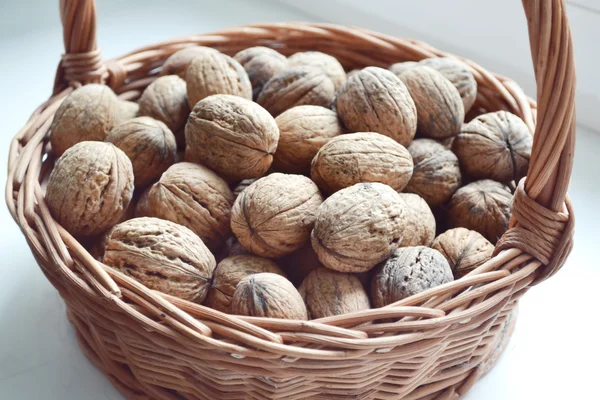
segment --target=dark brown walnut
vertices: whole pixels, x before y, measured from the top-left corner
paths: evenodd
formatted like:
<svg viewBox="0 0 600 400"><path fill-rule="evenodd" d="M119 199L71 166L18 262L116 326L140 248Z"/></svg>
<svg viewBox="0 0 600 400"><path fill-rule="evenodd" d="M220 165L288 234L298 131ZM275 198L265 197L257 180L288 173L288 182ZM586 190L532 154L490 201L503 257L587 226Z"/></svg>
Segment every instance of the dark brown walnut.
<svg viewBox="0 0 600 400"><path fill-rule="evenodd" d="M306 245L290 254L278 259L278 263L284 271L289 279L295 286L299 286L308 275L312 271L322 266L310 243L306 244Z"/></svg>
<svg viewBox="0 0 600 400"><path fill-rule="evenodd" d="M238 284L241 280L250 275L258 273L273 273L286 277L283 272L274 261L264 258L252 255L238 255L225 258L218 264L215 270L212 282L210 286L206 300L204 304L207 306L220 311L231 314L232 312L231 304L233 295Z"/></svg>
<svg viewBox="0 0 600 400"><path fill-rule="evenodd" d="M76 89L64 99L55 114L50 129L51 133L50 140L53 150L57 156L61 156L66 150L77 143L84 141L104 141L109 132L119 121L122 116L119 101L115 94L108 86L97 84L89 84Z"/></svg>
<svg viewBox="0 0 600 400"><path fill-rule="evenodd" d="M209 96L217 94L226 94L238 96L247 99L252 100L252 87L248 75L242 66L234 59L224 54L211 52L205 52L193 60L186 72L185 80L187 85L187 94L189 107L193 109L197 102Z"/></svg>
<svg viewBox="0 0 600 400"><path fill-rule="evenodd" d="M404 62L400 62L392 64L388 69L398 77L405 71L418 65L418 63L414 61L406 61Z"/></svg>
<svg viewBox="0 0 600 400"><path fill-rule="evenodd" d="M324 53L316 51L309 51L305 52L299 52L292 55L288 58L288 64L290 67L303 66L310 66L320 68L330 77L334 84L336 90L339 89L346 79L346 73L343 67L338 60L334 57Z"/></svg>
<svg viewBox="0 0 600 400"><path fill-rule="evenodd" d="M317 186L307 177L299 175L289 175L278 173L273 173L255 182L242 192L235 201L231 215L231 227L235 235L242 245L253 253L265 257L281 257L298 249L308 242L314 223L316 211L323 201L322 197Z"/></svg>
<svg viewBox="0 0 600 400"><path fill-rule="evenodd" d="M150 117L138 117L125 122L113 128L105 140L120 148L128 156L132 163L136 187L144 187L155 180L174 163L177 149L175 138L173 134L165 124Z"/></svg>
<svg viewBox="0 0 600 400"><path fill-rule="evenodd" d="M440 139L455 136L459 131L464 120L464 107L459 93L452 83L439 72L430 67L422 66L417 66L408 69L401 74L399 78L405 83L416 106L417 114L417 129L421 135L431 138Z"/></svg>
<svg viewBox="0 0 600 400"><path fill-rule="evenodd" d="M335 271L322 267L312 271L301 284L299 288L299 292L306 305L309 319L315 319L338 315L341 315L363 310L369 309L370 305L368 296L361 282L356 275Z"/></svg>
<svg viewBox="0 0 600 400"><path fill-rule="evenodd" d="M235 290L232 301L232 314L260 317L300 320L308 320L306 307L300 295L292 283L285 278L279 275L271 273L260 273L247 276L240 281Z"/></svg>
<svg viewBox="0 0 600 400"><path fill-rule="evenodd" d="M200 303L206 296L216 263L214 257L206 247L200 238L187 228L171 222L155 218L135 218L122 223L113 228L108 239L102 263L117 269L143 284L150 289L155 290L187 300Z"/></svg>
<svg viewBox="0 0 600 400"><path fill-rule="evenodd" d="M141 217L145 217L149 216L148 199L149 193L152 188L152 184L146 188L144 190L139 196L136 203L134 211L134 217L138 218Z"/></svg>
<svg viewBox="0 0 600 400"><path fill-rule="evenodd" d="M258 97L257 102L271 113L275 117L287 110L293 107L304 105L315 105L329 108L333 102L335 95L335 87L333 82L326 73L317 67L299 66L301 67L286 68L267 82Z"/></svg>
<svg viewBox="0 0 600 400"><path fill-rule="evenodd" d="M491 180L481 180L469 184L459 189L452 197L449 207L448 215L450 223L453 227L462 227L476 231L480 233L494 245L497 241L507 229L510 218L510 208L512 200L512 194L509 188L501 183Z"/></svg>
<svg viewBox="0 0 600 400"><path fill-rule="evenodd" d="M399 247L421 246L430 246L435 237L436 229L436 220L431 209L424 199L417 194L409 193L400 193L400 197L404 200L407 208L405 215L405 219L407 226L403 234L402 239L399 243Z"/></svg>
<svg viewBox="0 0 600 400"><path fill-rule="evenodd" d="M459 159L460 165L466 173L477 179L491 179L503 182L508 182L513 180L517 182L527 174L532 147L533 137L526 124L517 116L505 111L499 111L482 115L464 125L454 142L452 149Z"/></svg>
<svg viewBox="0 0 600 400"><path fill-rule="evenodd" d="M138 103L130 101L118 100L118 104L117 109L118 109L117 124L119 124L137 117L139 116L139 111L140 107Z"/></svg>
<svg viewBox="0 0 600 400"><path fill-rule="evenodd" d="M462 99L465 112L466 113L472 108L477 96L477 83L469 67L463 62L457 59L448 57L435 57L422 60L417 64L430 67L436 70L446 77L457 89Z"/></svg>
<svg viewBox="0 0 600 400"><path fill-rule="evenodd" d="M160 77L150 84L144 91L139 101L140 115L151 117L164 123L175 135L179 148L184 146L184 138L183 129L190 113L190 109L187 99L187 87L185 81L176 75L169 75Z"/></svg>
<svg viewBox="0 0 600 400"><path fill-rule="evenodd" d="M134 177L131 162L123 152L110 143L98 142L81 142L68 149L58 160L50 175L46 190L45 199L53 218L74 236L91 236L99 234L116 224L121 218L128 206L132 198Z"/></svg>
<svg viewBox="0 0 600 400"><path fill-rule="evenodd" d="M320 149L314 158L311 165L311 177L323 192L329 194L361 182L380 182L388 185L397 191L401 191L409 181L413 172L413 160L406 148L389 137L373 132L359 132L361 133L346 134L333 138Z"/></svg>
<svg viewBox="0 0 600 400"><path fill-rule="evenodd" d="M251 82L253 94L253 99L256 100L266 82L286 68L287 64L287 60L285 56L274 50L263 46L256 46L238 52L234 57L245 69Z"/></svg>
<svg viewBox="0 0 600 400"><path fill-rule="evenodd" d="M443 255L436 250L423 246L405 247L396 249L390 257L378 267L371 283L371 299L373 306L379 308L396 302L453 280L452 270Z"/></svg>
<svg viewBox="0 0 600 400"><path fill-rule="evenodd" d="M494 247L489 241L478 232L464 228L453 228L436 237L431 246L434 249L440 252L447 260L453 272L454 277L457 279L462 277L483 264L491 258Z"/></svg>
<svg viewBox="0 0 600 400"><path fill-rule="evenodd" d="M361 183L338 191L325 200L317 212L315 224L311 236L312 246L322 264L328 268L342 272L350 272L357 273L366 271L387 258L399 244L406 228L405 215L407 209L405 203L396 191L386 185L379 183Z"/></svg>
<svg viewBox="0 0 600 400"><path fill-rule="evenodd" d="M207 53L220 54L217 50L208 47L200 46L190 46L176 52L166 59L159 73L160 76L177 75L185 80L187 70L189 66L194 59Z"/></svg>
<svg viewBox="0 0 600 400"><path fill-rule="evenodd" d="M232 192L233 194L234 200L249 186L257 180L258 179L245 179L241 181L235 186L235 187Z"/></svg>
<svg viewBox="0 0 600 400"><path fill-rule="evenodd" d="M449 200L454 192L460 187L461 181L461 173L458 160L452 151L446 149L439 143L430 139L419 139L414 141L408 146L408 150L412 156L414 164L414 168L412 177L405 189L406 192L415 193L423 197L428 204L433 207L443 204Z"/></svg>
<svg viewBox="0 0 600 400"><path fill-rule="evenodd" d="M376 67L367 67L348 79L338 91L336 103L336 109L345 126L352 132L376 132L389 137L406 146L413 140L417 127L417 110L408 90L404 83L390 71Z"/></svg>
<svg viewBox="0 0 600 400"><path fill-rule="evenodd" d="M289 173L307 174L310 170L311 161L322 146L334 137L344 133L344 129L339 120L335 111L319 106L305 105L292 108L279 115L276 119L280 134L277 150L274 155L273 168L279 171Z"/></svg>
<svg viewBox="0 0 600 400"><path fill-rule="evenodd" d="M228 95L214 95L204 99L195 106L191 114L185 129L186 143L186 161L204 164L232 183L244 179L261 177L265 174L271 165L279 137L279 131L275 120L265 109L249 100L240 97Z"/></svg>
<svg viewBox="0 0 600 400"><path fill-rule="evenodd" d="M223 244L230 234L230 222L231 208L233 204L233 195L226 182L212 171L201 165L184 162L173 165L167 170L149 192L148 199L148 211L150 216L165 219L183 225L190 229L200 237L210 250L215 251Z"/></svg>

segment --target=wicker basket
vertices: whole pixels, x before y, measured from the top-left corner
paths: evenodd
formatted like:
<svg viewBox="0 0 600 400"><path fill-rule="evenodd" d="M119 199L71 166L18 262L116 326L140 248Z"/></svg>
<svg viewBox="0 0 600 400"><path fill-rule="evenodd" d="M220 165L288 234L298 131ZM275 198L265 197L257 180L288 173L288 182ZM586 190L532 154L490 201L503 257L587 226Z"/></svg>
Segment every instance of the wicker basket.
<svg viewBox="0 0 600 400"><path fill-rule="evenodd" d="M208 45L230 54L254 45L270 46L285 54L306 50L319 50L336 56L348 69L372 65L387 67L391 62L449 55L418 41L398 39L362 29L320 24L273 24L234 28L207 35L190 36L146 47L104 63L97 47L94 0L60 0L66 52L58 68L53 96L37 109L13 141L10 150L6 196L11 214L20 226L41 269L65 301L83 351L127 398L134 399L390 399L455 399L463 395L496 360L511 331L518 299L533 285L554 274L561 267L572 246L574 218L566 192L571 172L575 135L575 76L571 38L565 11L561 0L524 0L537 83L538 106L513 81L489 72L467 59L480 87L476 106L491 110L506 109L520 116L535 134L528 177L517 186L514 199L511 227L498 243L494 258L465 277L386 307L307 322L231 316L149 290L122 274L95 261L81 245L53 220L44 201L44 184L55 158L49 153L48 130L58 105L75 87L92 82L106 83L125 99L136 99L156 75L157 70L169 55L190 44Z"/></svg>

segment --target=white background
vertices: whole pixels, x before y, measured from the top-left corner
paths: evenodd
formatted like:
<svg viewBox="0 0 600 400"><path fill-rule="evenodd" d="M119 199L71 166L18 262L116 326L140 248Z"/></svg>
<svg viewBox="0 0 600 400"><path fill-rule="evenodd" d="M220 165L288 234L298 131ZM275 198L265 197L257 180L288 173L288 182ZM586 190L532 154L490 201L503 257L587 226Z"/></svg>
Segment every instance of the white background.
<svg viewBox="0 0 600 400"><path fill-rule="evenodd" d="M479 382L467 396L467 400L597 399L597 360L600 356L597 330L600 276L598 263L600 214L598 205L600 170L600 135L596 131L600 113L597 41L600 34L600 5L595 0L579 0L567 6L574 30L579 77L578 103L579 125L575 167L570 193L575 205L577 224L575 248L567 264L557 276L530 291L521 302L519 319L513 339L497 367ZM98 0L99 44L106 57L113 57L140 46L176 36L204 32L239 24L297 20L323 20L364 26L400 36L410 36L473 59L488 68L515 78L530 95L535 95L525 24L519 1L463 0L368 0L271 1L137 0ZM97 400L122 399L105 378L89 364L78 348L61 300L39 270L20 232L4 206L0 209L0 399ZM0 163L6 165L9 142L31 113L50 93L54 74L62 49L57 0L0 0L0 144ZM4 170L0 175L0 183L4 189L6 176Z"/></svg>

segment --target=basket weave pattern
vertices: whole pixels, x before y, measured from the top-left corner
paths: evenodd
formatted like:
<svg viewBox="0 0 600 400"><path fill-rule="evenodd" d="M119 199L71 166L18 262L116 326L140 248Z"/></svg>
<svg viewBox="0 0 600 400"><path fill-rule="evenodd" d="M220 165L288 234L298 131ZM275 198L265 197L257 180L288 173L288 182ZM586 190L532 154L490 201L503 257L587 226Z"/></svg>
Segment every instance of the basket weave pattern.
<svg viewBox="0 0 600 400"><path fill-rule="evenodd" d="M519 115L535 135L528 176L516 188L510 229L497 244L494 258L465 277L385 307L307 322L232 316L150 290L126 276L95 261L82 245L53 220L44 201L44 185L55 159L50 153L48 129L58 105L77 86L93 82L106 83L124 99L136 99L156 77L156 71L168 56L190 44L208 45L228 54L256 45L270 46L285 54L314 49L334 55L349 69L372 65L385 67L394 62L450 55L417 41L400 39L361 29L321 24L271 24L234 28L210 34L182 38L143 48L104 63L97 45L94 0L60 0L66 52L58 68L53 96L38 108L11 143L6 198L11 214L22 230L41 269L65 301L83 351L127 398L134 399L385 399L447 400L461 397L493 363L511 331L518 299L533 285L554 274L562 266L572 246L574 218L566 192L571 172L575 135L575 76L570 32L562 0L524 0L537 83L537 103L527 97L513 81L490 72L466 59L480 87L476 104L490 111L504 109Z"/></svg>

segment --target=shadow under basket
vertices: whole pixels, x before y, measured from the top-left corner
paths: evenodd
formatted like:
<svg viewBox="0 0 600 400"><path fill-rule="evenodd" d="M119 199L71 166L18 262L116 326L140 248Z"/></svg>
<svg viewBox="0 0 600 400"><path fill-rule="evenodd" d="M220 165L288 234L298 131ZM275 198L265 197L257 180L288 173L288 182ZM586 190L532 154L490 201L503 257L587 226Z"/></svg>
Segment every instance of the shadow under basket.
<svg viewBox="0 0 600 400"><path fill-rule="evenodd" d="M489 111L507 110L521 117L535 136L528 175L515 190L510 228L498 242L493 258L467 276L383 308L309 321L278 320L233 316L149 290L132 279L94 260L81 244L52 219L44 200L45 182L55 160L50 151L48 130L55 111L71 90L85 83L105 83L123 99L135 100L154 78L166 58L181 48L194 44L213 47L230 55L250 46L269 46L287 55L300 51L317 50L336 56L347 70L371 65L385 67L396 62L450 55L421 42L391 37L364 29L322 24L288 23L237 27L210 34L191 36L149 46L105 62L96 44L95 4L92 0L60 1L66 51L59 66L52 97L39 107L13 141L10 149L6 198L11 214L20 227L43 273L63 297L83 351L127 399L394 399L444 400L460 398L494 364L512 332L518 300L529 288L554 274L563 264L572 246L574 217L566 192L571 172L575 137L575 76L571 37L564 6L561 0L524 0L537 85L537 105L513 81L488 71L466 59L479 85L475 107Z"/></svg>

